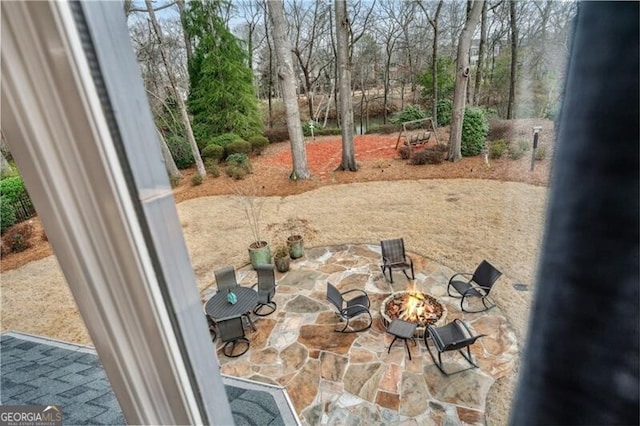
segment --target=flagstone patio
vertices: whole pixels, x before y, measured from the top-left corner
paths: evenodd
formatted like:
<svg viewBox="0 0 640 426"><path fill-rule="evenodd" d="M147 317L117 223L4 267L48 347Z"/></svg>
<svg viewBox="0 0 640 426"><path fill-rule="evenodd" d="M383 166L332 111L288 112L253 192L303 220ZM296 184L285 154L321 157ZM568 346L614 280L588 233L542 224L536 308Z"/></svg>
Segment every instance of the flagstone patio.
<svg viewBox="0 0 640 426"><path fill-rule="evenodd" d="M446 284L454 271L429 259L411 254L415 266L416 278L411 284L400 271L395 273L393 287L385 280L380 270L380 245L343 245L307 249L303 258L291 262L291 270L283 274L277 273L276 312L269 316L254 318L257 331L246 330L251 343L250 351L238 358L228 358L218 350L222 373L285 387L303 424L485 424L486 396L493 383L500 378L514 373L519 350L514 332L498 307L482 313L470 314L460 312L459 300L446 296ZM409 284L415 285L415 289L434 296L447 310L446 322L460 317L477 332L487 334L472 347L472 353L480 367L447 377L441 374L428 355L422 339L416 339L417 345L409 344L414 359L410 361L404 345L399 341L386 353L393 336L386 333L379 314L380 303L393 291L405 290ZM368 331L346 334L334 332L339 320L325 296L327 281L342 291L354 288L364 289L369 295L372 305L373 325ZM458 353L443 353L447 370L469 366ZM256 282L256 275L249 265L237 271L240 285L251 286ZM203 299L208 300L215 292L215 284L203 292Z"/></svg>

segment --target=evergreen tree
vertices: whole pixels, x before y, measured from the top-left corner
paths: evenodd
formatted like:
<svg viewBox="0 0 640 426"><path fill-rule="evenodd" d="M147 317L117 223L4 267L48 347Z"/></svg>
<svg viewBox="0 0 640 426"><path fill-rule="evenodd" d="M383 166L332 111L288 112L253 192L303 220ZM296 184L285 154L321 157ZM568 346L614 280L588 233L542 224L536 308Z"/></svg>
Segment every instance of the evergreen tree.
<svg viewBox="0 0 640 426"><path fill-rule="evenodd" d="M243 49L239 40L231 33L217 13L222 3L215 1L191 1L185 16L185 30L195 46L192 58L189 62L190 90L188 101L190 111L194 119L194 131L201 146L206 145L211 138L222 133L235 133L246 139L251 136L262 133L262 121L252 80L253 76L248 64L248 53Z"/></svg>

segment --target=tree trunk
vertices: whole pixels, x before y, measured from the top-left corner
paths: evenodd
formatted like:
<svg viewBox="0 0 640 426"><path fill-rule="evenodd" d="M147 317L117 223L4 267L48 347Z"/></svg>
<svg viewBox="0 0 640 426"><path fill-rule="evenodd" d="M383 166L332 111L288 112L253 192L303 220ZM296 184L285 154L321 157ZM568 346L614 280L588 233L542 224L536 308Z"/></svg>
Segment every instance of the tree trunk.
<svg viewBox="0 0 640 426"><path fill-rule="evenodd" d="M456 66L456 77L454 93L451 129L449 145L449 161L456 162L461 159L461 148L462 128L466 99L466 92L469 76L469 51L473 33L478 23L483 5L484 0L475 0L472 5L465 24L461 32L458 44Z"/></svg>
<svg viewBox="0 0 640 426"><path fill-rule="evenodd" d="M482 79L484 63L485 49L487 33L486 23L487 7L487 2L485 2L482 9L481 20L481 36L479 44L478 58L476 75L472 102L474 106L477 106L479 97L480 89L482 83Z"/></svg>
<svg viewBox="0 0 640 426"><path fill-rule="evenodd" d="M284 0L272 0L267 2L270 15L278 65L278 75L283 96L286 115L286 120L290 139L293 168L290 178L291 180L306 179L311 176L307 166L306 152L296 94L296 81L290 44L286 31L287 25L284 13Z"/></svg>
<svg viewBox="0 0 640 426"><path fill-rule="evenodd" d="M431 67L432 65L432 74L433 78L432 87L433 96L432 107L432 118L436 128L438 126L437 119L438 89L438 69L437 65L438 57L438 26L439 18L444 0L439 0L433 20L429 19L429 20L434 32L432 48L433 51Z"/></svg>
<svg viewBox="0 0 640 426"><path fill-rule="evenodd" d="M165 166L169 175L173 179L182 179L183 175L177 167L173 158L170 151L165 139L160 131L156 129L159 140L160 145Z"/></svg>
<svg viewBox="0 0 640 426"><path fill-rule="evenodd" d="M515 105L517 72L517 52L518 32L516 20L516 5L514 1L510 1L510 16L511 38L511 59L510 82L509 97L507 111L507 119L515 118L514 105Z"/></svg>
<svg viewBox="0 0 640 426"><path fill-rule="evenodd" d="M269 129L273 127L273 103L272 101L273 83L272 71L273 67L273 55L270 37L269 37L267 5L267 0L260 4L264 11L264 19L265 37L268 50L268 82L267 86L268 96L268 117L267 121Z"/></svg>
<svg viewBox="0 0 640 426"><path fill-rule="evenodd" d="M178 89L176 80L166 56L164 49L162 32L157 20L150 0L145 0L146 5L153 25L154 31L158 40L159 48L164 65L180 112L181 118L187 134L187 139L191 147L195 161L198 174L203 177L207 174L194 136L184 101Z"/></svg>
<svg viewBox="0 0 640 426"><path fill-rule="evenodd" d="M187 59L187 63L191 62L193 55L193 50L192 46L191 41L184 28L185 27L184 8L184 0L175 0L178 7L180 15L185 46Z"/></svg>
<svg viewBox="0 0 640 426"><path fill-rule="evenodd" d="M351 68L349 50L350 21L347 15L347 7L346 0L335 0L336 16L337 56L337 65L339 68L339 80L340 112L342 128L342 160L339 169L346 171L357 171L358 167L355 160L354 137L354 128L353 109L351 93Z"/></svg>

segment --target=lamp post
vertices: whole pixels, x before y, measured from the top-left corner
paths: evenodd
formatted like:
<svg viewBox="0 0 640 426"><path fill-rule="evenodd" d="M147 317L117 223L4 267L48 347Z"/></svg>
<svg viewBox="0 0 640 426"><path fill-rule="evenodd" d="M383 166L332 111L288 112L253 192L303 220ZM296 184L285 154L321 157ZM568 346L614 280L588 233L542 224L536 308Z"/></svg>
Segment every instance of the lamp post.
<svg viewBox="0 0 640 426"><path fill-rule="evenodd" d="M538 137L539 133L542 129L542 127L540 126L534 126L533 129L533 146L532 151L531 164L530 171L534 171L535 158L535 154L538 144Z"/></svg>

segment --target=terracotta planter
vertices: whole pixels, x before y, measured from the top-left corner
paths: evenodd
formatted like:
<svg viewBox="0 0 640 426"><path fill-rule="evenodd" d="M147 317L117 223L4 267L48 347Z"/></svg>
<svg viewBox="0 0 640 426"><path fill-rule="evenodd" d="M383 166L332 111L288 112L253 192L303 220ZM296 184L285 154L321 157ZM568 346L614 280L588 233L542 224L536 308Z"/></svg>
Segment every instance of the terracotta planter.
<svg viewBox="0 0 640 426"><path fill-rule="evenodd" d="M288 237L287 244L289 248L289 254L292 259L296 259L302 257L304 254L304 243L302 235L293 235Z"/></svg>
<svg viewBox="0 0 640 426"><path fill-rule="evenodd" d="M271 254L270 249L266 241L259 241L251 244L248 249L250 261L255 270L258 265L271 264Z"/></svg>

